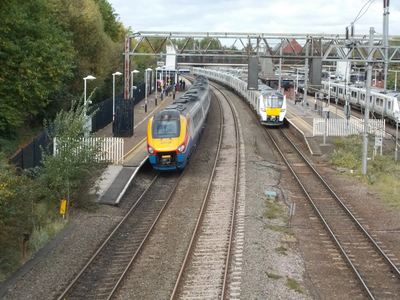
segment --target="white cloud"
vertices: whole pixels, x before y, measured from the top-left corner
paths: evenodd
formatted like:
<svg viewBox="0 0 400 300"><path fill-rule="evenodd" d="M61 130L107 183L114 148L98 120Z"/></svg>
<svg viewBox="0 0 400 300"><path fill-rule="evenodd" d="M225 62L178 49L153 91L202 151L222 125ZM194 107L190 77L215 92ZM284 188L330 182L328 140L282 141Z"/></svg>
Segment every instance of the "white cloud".
<svg viewBox="0 0 400 300"><path fill-rule="evenodd" d="M350 25L354 20L368 0L294 0L278 1L266 0L262 2L254 0L211 0L185 2L179 1L168 2L156 0L137 1L131 2L124 0L108 0L115 10L125 27L130 27L135 31L225 32L274 33L307 33L344 34L346 26ZM355 23L356 34L368 35L370 27L374 27L376 32L382 33L383 15L383 6L381 0L375 0L366 12L365 11L369 4L364 7L365 14ZM400 1L391 1L389 20L389 35L400 35Z"/></svg>

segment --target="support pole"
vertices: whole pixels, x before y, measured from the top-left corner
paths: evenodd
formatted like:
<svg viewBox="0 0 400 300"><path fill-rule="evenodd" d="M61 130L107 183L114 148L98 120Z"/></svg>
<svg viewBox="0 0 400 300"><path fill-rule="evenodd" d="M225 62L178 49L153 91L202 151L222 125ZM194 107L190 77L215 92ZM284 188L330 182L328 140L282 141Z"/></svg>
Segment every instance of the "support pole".
<svg viewBox="0 0 400 300"><path fill-rule="evenodd" d="M367 160L368 148L369 118L369 111L370 99L371 83L372 71L372 67L371 63L368 63L367 69L366 88L365 108L364 123L364 133L363 144L362 167L362 174L366 174L367 172ZM374 27L371 27L370 29L369 44L370 48L368 58L370 60L372 59L371 55L372 51L374 32Z"/></svg>
<svg viewBox="0 0 400 300"><path fill-rule="evenodd" d="M308 68L309 60L308 62L309 50L309 43L307 39L306 46L306 52L305 67L305 71L304 86L303 103L304 117L306 114L306 103L307 99L308 81Z"/></svg>

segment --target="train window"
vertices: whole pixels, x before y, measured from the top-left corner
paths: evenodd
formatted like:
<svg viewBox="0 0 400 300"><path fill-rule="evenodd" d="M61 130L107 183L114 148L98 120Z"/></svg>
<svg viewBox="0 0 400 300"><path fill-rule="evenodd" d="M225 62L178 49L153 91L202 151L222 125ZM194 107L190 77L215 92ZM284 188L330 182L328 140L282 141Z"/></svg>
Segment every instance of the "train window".
<svg viewBox="0 0 400 300"><path fill-rule="evenodd" d="M343 88L339 88L339 94L343 94Z"/></svg>
<svg viewBox="0 0 400 300"><path fill-rule="evenodd" d="M365 94L361 94L361 100L365 100Z"/></svg>
<svg viewBox="0 0 400 300"><path fill-rule="evenodd" d="M389 110L391 110L391 108L392 104L391 106L392 102L390 101L388 101L387 108Z"/></svg>
<svg viewBox="0 0 400 300"><path fill-rule="evenodd" d="M152 130L152 134L153 138L172 138L179 137L180 133L180 120L176 119L159 119L153 121Z"/></svg>
<svg viewBox="0 0 400 300"><path fill-rule="evenodd" d="M336 93L337 89L337 87L333 87L333 92Z"/></svg>
<svg viewBox="0 0 400 300"><path fill-rule="evenodd" d="M377 98L376 101L377 106L383 106L383 99L379 98Z"/></svg>
<svg viewBox="0 0 400 300"><path fill-rule="evenodd" d="M269 108L281 108L283 103L283 98L282 96L278 96L274 95L276 96L265 96L263 97L264 103L264 107Z"/></svg>

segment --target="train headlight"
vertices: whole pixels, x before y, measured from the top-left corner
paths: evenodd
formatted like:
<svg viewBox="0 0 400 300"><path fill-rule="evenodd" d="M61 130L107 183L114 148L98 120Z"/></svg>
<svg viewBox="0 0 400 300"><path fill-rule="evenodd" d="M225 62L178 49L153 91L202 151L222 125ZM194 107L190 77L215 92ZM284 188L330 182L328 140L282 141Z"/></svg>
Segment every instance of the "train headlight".
<svg viewBox="0 0 400 300"><path fill-rule="evenodd" d="M148 153L150 154L154 154L155 153L154 149L150 146L148 146Z"/></svg>
<svg viewBox="0 0 400 300"><path fill-rule="evenodd" d="M185 149L185 143L183 143L183 144L179 146L177 150L178 150L179 153L183 153Z"/></svg>
<svg viewBox="0 0 400 300"><path fill-rule="evenodd" d="M282 107L281 112L285 112L286 110L287 109L283 108Z"/></svg>
<svg viewBox="0 0 400 300"><path fill-rule="evenodd" d="M260 108L260 113L265 113L265 108L261 107Z"/></svg>

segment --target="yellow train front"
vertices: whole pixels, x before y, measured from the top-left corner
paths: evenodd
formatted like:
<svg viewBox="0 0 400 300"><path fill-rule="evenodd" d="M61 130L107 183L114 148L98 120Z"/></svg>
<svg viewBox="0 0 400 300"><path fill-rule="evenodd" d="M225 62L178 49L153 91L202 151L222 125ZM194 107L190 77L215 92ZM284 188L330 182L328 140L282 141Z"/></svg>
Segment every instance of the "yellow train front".
<svg viewBox="0 0 400 300"><path fill-rule="evenodd" d="M171 170L184 168L187 163L188 156L190 151L187 150L192 146L188 144L189 140L189 135L186 118L180 114L178 110L163 110L148 121L148 134L147 138L149 158L150 162L155 169L164 170Z"/></svg>
<svg viewBox="0 0 400 300"><path fill-rule="evenodd" d="M204 128L210 104L210 96L209 83L207 78L203 76L197 76L196 80L188 91L183 96L176 100L170 105L156 114L148 121L147 136L147 146L150 162L155 169L162 170L171 170L182 169L186 166L190 156L198 141Z"/></svg>

